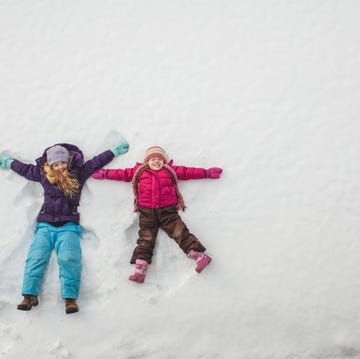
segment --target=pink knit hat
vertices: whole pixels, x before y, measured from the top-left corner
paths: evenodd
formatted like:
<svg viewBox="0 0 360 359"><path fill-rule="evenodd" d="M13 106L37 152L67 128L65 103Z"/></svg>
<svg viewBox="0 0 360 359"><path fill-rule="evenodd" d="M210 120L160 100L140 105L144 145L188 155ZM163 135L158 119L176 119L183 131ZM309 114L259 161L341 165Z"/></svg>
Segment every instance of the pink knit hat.
<svg viewBox="0 0 360 359"><path fill-rule="evenodd" d="M167 163L168 159L167 160L167 155L164 149L159 146L152 146L146 150L145 155L144 162L146 162L150 159L154 157L158 157L162 159L163 159L164 163Z"/></svg>

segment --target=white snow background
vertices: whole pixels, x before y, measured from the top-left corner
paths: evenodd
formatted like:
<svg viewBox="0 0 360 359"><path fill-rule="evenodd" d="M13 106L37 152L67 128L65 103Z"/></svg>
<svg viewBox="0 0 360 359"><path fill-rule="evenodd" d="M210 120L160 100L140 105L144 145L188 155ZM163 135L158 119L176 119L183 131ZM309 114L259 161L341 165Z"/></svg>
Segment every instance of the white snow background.
<svg viewBox="0 0 360 359"><path fill-rule="evenodd" d="M66 316L59 292L58 268L55 253L51 258L43 284L39 306L28 312L18 311L25 260L43 195L39 184L29 182L12 171L0 170L0 358L175 359L309 359L360 358L360 123L359 119L360 71L360 2L355 0L266 0L148 0L72 0L0 0L0 155L9 155L31 163L50 145L60 142L74 143L82 149L87 159L115 144L123 136L130 144L130 151L109 163L108 168L132 167L150 145L162 145L177 165L224 168L223 176L218 180L181 181L180 187L188 207L182 218L207 248L214 261L199 275L194 270L195 266L165 234L160 231L154 259L143 286L127 280L134 269L128 262L137 238L137 216L133 211L131 183L89 179L83 192L80 209L82 226L86 229L83 239L83 271L78 313Z"/></svg>

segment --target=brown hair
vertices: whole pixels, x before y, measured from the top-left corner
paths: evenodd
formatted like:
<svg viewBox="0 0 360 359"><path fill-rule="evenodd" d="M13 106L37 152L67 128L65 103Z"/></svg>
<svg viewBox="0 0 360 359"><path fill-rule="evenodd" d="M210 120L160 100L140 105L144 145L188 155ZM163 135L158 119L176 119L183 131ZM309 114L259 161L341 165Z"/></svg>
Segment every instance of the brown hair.
<svg viewBox="0 0 360 359"><path fill-rule="evenodd" d="M62 172L54 170L47 162L44 164L44 168L46 175L46 177L51 184L55 185L67 195L67 196L72 197L78 192L79 187L79 183L77 179L66 169Z"/></svg>

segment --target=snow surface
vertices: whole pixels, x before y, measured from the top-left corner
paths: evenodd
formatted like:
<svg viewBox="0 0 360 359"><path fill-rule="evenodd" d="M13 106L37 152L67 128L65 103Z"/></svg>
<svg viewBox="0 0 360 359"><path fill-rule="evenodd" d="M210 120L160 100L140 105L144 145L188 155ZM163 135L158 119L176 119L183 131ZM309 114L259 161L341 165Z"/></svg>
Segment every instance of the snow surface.
<svg viewBox="0 0 360 359"><path fill-rule="evenodd" d="M125 137L130 143L130 152L115 159L107 168L131 167L150 145L162 145L177 164L204 167L219 166L225 169L221 179L180 182L188 210L181 216L207 248L214 261L201 275L194 272L194 265L164 233L159 234L155 257L143 286L128 281L134 267L128 263L137 238L137 215L132 212L131 184L89 179L83 192L80 210L84 229L82 286L79 299L80 313L66 316L60 296L56 255L51 258L41 292L39 306L28 312L18 311L25 257L33 235L34 221L41 204L42 189L11 171L0 170L0 358L213 359L360 358L360 166L359 115L360 75L360 1L313 0L309 1L207 0L135 1L93 0L0 0L0 110L1 138L0 155L9 155L33 163L46 147L58 142L72 142L82 149L87 159Z"/></svg>

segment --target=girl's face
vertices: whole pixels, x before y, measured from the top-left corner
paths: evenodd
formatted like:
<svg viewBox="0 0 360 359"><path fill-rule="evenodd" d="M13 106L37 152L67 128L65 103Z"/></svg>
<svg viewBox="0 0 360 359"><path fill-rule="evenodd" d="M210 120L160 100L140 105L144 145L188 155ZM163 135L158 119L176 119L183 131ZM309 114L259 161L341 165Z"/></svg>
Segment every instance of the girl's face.
<svg viewBox="0 0 360 359"><path fill-rule="evenodd" d="M151 170L158 171L162 169L164 165L164 160L161 158L157 157L153 157L148 160L148 164Z"/></svg>
<svg viewBox="0 0 360 359"><path fill-rule="evenodd" d="M57 171L63 172L68 167L68 163L67 162L59 161L60 162L56 162L51 166L52 168L53 169Z"/></svg>

